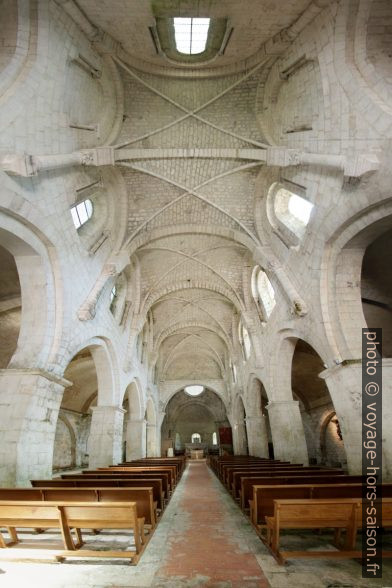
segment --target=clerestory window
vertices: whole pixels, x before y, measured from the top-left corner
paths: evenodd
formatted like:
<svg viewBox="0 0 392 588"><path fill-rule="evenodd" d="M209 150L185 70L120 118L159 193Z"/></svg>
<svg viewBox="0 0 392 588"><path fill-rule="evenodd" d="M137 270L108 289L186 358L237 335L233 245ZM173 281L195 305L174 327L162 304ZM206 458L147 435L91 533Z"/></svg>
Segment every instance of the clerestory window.
<svg viewBox="0 0 392 588"><path fill-rule="evenodd" d="M176 48L179 53L190 55L195 55L203 53L205 51L208 37L208 33L210 25L210 18L173 18Z"/></svg>
<svg viewBox="0 0 392 588"><path fill-rule="evenodd" d="M257 266L253 269L252 282L252 293L255 300L256 304L261 311L262 317L266 320L270 315L276 304L275 293L274 289L265 271L261 267Z"/></svg>
<svg viewBox="0 0 392 588"><path fill-rule="evenodd" d="M93 205L90 199L87 199L71 207L70 209L75 228L78 229L88 221L92 217L93 213Z"/></svg>

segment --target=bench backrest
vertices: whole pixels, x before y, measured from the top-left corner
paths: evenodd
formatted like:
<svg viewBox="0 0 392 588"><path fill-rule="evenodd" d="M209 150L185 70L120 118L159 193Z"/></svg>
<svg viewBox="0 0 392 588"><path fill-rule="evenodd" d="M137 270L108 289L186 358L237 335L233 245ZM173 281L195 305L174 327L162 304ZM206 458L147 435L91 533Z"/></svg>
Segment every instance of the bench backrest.
<svg viewBox="0 0 392 588"><path fill-rule="evenodd" d="M321 528L329 527L334 528L343 527L347 527L349 523L355 520L357 513L361 508L361 501L357 499L346 498L340 499L336 498L334 499L319 499L315 500L303 499L275 499L273 517L276 525L281 526L289 526L292 528Z"/></svg>
<svg viewBox="0 0 392 588"><path fill-rule="evenodd" d="M248 501L253 498L253 485L272 485L279 486L283 485L322 484L331 482L336 485L337 481L341 484L346 483L361 483L364 478L360 475L348 475L338 476L321 475L297 476L296 474L292 476L280 476L276 477L272 476L259 476L241 477L241 508L244 509L248 508Z"/></svg>
<svg viewBox="0 0 392 588"><path fill-rule="evenodd" d="M273 516L274 499L304 498L314 499L331 498L362 498L362 493L363 489L362 484L349 484L320 484L288 485L284 486L274 485L253 485L253 506L251 514L252 522L257 525L265 523L265 516ZM382 492L384 497L392 497L392 483L383 484Z"/></svg>
<svg viewBox="0 0 392 588"><path fill-rule="evenodd" d="M335 469L327 470L320 468L309 466L305 467L297 466L259 467L257 467L253 467L235 468L227 470L226 475L226 484L231 490L233 483L234 475L242 473L245 474L253 472L261 474L264 473L271 473L271 475L279 475L280 473L291 472L298 472L299 475L305 475L311 473L320 474L341 475L345 473L340 469Z"/></svg>
<svg viewBox="0 0 392 588"><path fill-rule="evenodd" d="M138 517L144 517L146 524L155 525L155 519L152 489L147 487L143 488L109 488L105 489L91 488L47 488L35 489L13 488L0 488L0 500L19 501L38 501L38 500L54 502L136 502L137 506Z"/></svg>
<svg viewBox="0 0 392 588"><path fill-rule="evenodd" d="M141 478L142 479L122 480L98 480L91 479L83 480L33 480L32 485L36 488L92 488L96 489L105 488L133 488L142 487L151 488L153 492L153 500L156 501L159 509L164 509L164 497L162 487L162 480L150 478L151 479ZM24 490L28 491L31 489L26 489L18 488L18 490ZM1 492L5 489L0 489L0 500L2 495Z"/></svg>
<svg viewBox="0 0 392 588"><path fill-rule="evenodd" d="M137 508L135 503L104 503L78 502L74 503L64 502L18 501L0 501L0 527L10 527L57 528L61 527L59 514L62 509L68 521L69 527L84 528L93 528L130 529L137 524Z"/></svg>
<svg viewBox="0 0 392 588"><path fill-rule="evenodd" d="M70 474L63 478L63 477L54 479L54 481L60 480L81 481L88 481L90 480L93 485L103 482L107 483L112 481L121 482L121 481L125 482L137 479L149 479L150 477L153 479L161 479L163 490L166 496L169 496L170 488L170 482L168 474L145 472L147 473L133 473L115 476L116 475L98 474ZM33 482L38 482L36 481L31 481L34 486Z"/></svg>

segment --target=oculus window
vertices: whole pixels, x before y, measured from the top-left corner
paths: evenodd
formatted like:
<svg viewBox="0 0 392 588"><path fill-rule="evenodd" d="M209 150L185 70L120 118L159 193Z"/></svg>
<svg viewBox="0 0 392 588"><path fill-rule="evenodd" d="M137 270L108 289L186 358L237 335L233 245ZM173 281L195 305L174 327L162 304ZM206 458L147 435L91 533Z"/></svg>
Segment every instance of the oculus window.
<svg viewBox="0 0 392 588"><path fill-rule="evenodd" d="M189 385L191 386L186 386L184 389L187 394L191 396L197 396L201 394L204 390L204 386L200 385Z"/></svg>

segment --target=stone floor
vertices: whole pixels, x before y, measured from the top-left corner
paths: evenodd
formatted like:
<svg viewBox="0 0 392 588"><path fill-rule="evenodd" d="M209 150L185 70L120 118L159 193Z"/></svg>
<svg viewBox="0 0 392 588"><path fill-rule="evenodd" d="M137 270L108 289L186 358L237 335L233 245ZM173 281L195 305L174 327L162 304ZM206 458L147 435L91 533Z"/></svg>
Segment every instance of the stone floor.
<svg viewBox="0 0 392 588"><path fill-rule="evenodd" d="M204 462L191 462L184 474L157 528L137 566L124 565L121 561L86 561L68 560L64 563L15 562L0 560L0 588L18 588L23 585L32 588L123 588L127 587L196 588L203 586L207 588L367 588L377 587L392 588L392 564L384 561L384 578L380 580L362 580L360 563L350 560L291 560L284 566L279 566L269 554L247 520L217 479L210 471ZM330 538L306 534L292 534L284 539L293 549L307 542L313 546L325 548ZM110 547L118 547L127 540L126 534L110 538ZM91 541L107 541L107 537L92 536Z"/></svg>

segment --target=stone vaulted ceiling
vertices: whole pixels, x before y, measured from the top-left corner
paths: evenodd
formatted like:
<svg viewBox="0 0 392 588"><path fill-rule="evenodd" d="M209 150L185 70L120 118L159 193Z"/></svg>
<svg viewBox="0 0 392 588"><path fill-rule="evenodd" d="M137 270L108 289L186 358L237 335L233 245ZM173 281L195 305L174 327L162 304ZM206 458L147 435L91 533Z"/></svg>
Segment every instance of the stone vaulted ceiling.
<svg viewBox="0 0 392 588"><path fill-rule="evenodd" d="M250 251L261 242L255 224L255 184L262 163L255 154L267 145L256 119L257 92L268 58L260 59L250 68L232 68L231 74L196 76L165 75L168 67L163 58L155 53L148 27L154 25L154 17L163 5L145 0L116 0L110 3L80 0L79 4L91 21L121 43L125 58L117 60L124 86L124 122L115 146L117 163L120 167L128 193L129 207L127 245L140 271L140 315L152 318L154 342L159 380L199 380L224 378L234 348L238 318L244 308L244 271L255 265ZM293 0L282 3L268 1L179 1L163 4L176 16L227 17L233 30L225 55L219 57L219 67L245 60L256 53L269 38L294 22L307 6L308 0Z"/></svg>

